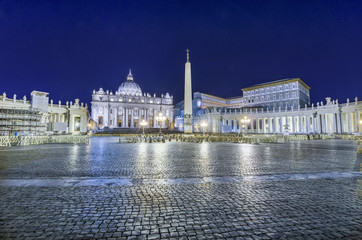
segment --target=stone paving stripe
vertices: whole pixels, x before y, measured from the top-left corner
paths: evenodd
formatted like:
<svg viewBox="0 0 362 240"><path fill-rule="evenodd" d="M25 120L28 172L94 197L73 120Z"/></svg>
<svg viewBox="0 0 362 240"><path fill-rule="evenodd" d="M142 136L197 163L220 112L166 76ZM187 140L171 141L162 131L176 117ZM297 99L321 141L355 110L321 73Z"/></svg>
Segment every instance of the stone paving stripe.
<svg viewBox="0 0 362 240"><path fill-rule="evenodd" d="M362 177L362 172L332 172L328 173L320 173L298 174L287 174L267 175L245 176L234 176L214 177L192 178L161 179L142 179L120 178L72 178L50 179L0 179L0 186L5 186L25 187L29 186L50 187L60 187L58 186L67 187L90 186L125 186L148 185L164 185L187 184L223 183L231 183L247 181L279 181L302 180L310 180L332 178L330 179L343 178L357 178Z"/></svg>

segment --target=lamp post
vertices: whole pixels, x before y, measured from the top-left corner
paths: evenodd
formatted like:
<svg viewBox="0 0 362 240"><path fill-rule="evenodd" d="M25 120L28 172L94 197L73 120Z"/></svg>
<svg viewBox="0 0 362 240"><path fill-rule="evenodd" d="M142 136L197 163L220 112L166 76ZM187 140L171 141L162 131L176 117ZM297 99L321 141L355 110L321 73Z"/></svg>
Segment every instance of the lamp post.
<svg viewBox="0 0 362 240"><path fill-rule="evenodd" d="M141 127L142 125L143 131L143 135L145 135L144 127L149 124L143 119L140 123Z"/></svg>
<svg viewBox="0 0 362 240"><path fill-rule="evenodd" d="M250 122L250 119L246 116L245 116L241 119L241 123L244 124L242 126L245 130L245 134L246 132L247 126Z"/></svg>
<svg viewBox="0 0 362 240"><path fill-rule="evenodd" d="M157 117L156 115L156 121L158 121L160 126L160 131L159 133L161 136L162 132L161 128L162 126L162 121L165 121L166 119L165 115L164 117L161 111L158 115Z"/></svg>
<svg viewBox="0 0 362 240"><path fill-rule="evenodd" d="M202 124L200 124L202 128L203 132L204 135L205 131L205 126L206 128L208 124L204 121L202 122L200 123Z"/></svg>

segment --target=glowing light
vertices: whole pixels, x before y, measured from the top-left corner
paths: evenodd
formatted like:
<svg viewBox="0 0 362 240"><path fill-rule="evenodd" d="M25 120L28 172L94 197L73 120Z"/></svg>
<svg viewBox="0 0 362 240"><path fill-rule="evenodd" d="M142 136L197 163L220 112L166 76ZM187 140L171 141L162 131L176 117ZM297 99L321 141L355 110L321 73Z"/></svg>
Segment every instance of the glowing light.
<svg viewBox="0 0 362 240"><path fill-rule="evenodd" d="M143 119L140 123L141 127L142 125L143 131L143 135L145 135L144 128L147 124L148 126L148 123Z"/></svg>
<svg viewBox="0 0 362 240"><path fill-rule="evenodd" d="M165 115L164 117L162 112L160 112L158 116L155 117L156 121L158 121L160 126L160 135L162 133L161 129L162 125L162 121L165 121L166 119Z"/></svg>

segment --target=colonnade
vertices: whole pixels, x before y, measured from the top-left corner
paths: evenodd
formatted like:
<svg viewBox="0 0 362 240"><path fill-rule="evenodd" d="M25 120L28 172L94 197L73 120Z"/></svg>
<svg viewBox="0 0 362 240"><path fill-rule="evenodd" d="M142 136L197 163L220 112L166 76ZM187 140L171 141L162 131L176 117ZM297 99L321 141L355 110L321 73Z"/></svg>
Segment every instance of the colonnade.
<svg viewBox="0 0 362 240"><path fill-rule="evenodd" d="M267 111L255 109L230 109L221 111L217 110L209 110L205 111L199 116L195 118L196 122L206 121L208 123L207 132L247 132L252 133L275 134L287 132L299 134L317 133L326 133L330 134L335 133L362 133L362 102L356 102L351 104L333 104L315 107L292 109L284 111L278 111ZM242 123L241 119L245 118L251 120L247 123Z"/></svg>

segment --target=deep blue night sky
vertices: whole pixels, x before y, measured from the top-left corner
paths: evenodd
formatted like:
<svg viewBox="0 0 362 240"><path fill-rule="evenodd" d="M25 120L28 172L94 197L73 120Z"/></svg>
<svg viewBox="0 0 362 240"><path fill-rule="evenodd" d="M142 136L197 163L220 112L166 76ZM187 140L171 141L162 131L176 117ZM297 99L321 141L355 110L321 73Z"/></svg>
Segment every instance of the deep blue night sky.
<svg viewBox="0 0 362 240"><path fill-rule="evenodd" d="M352 99L357 95L361 100L362 78L362 1L199 1L60 1L0 0L0 93L5 91L10 98L15 92L20 98L34 90L47 91L56 103L59 99L63 102L77 98L85 102L90 102L93 89L103 88L115 91L126 78L130 67L136 82L140 84L143 91L160 94L167 92L174 95L175 103L183 98L185 51L189 47L192 66L193 91L199 91L223 97L240 96L242 88L259 83L289 77L299 77L311 87L311 102L321 101L328 96L343 102L348 97Z"/></svg>

